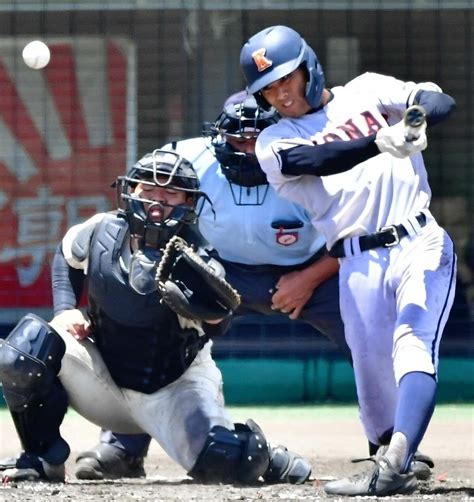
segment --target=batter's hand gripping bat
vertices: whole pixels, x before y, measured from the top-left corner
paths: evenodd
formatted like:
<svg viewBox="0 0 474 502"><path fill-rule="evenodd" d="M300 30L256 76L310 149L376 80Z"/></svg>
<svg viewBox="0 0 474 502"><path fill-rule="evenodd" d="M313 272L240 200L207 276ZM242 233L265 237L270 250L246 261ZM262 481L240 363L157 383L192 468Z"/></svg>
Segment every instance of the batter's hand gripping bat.
<svg viewBox="0 0 474 502"><path fill-rule="evenodd" d="M405 141L410 142L415 141L419 137L421 128L426 122L426 112L422 106L418 105L413 105L408 108L404 114L405 133Z"/></svg>

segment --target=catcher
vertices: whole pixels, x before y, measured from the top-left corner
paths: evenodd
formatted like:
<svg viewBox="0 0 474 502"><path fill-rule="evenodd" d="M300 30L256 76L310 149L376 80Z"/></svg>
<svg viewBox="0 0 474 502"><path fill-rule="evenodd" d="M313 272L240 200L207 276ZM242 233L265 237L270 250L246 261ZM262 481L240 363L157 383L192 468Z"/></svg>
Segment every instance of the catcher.
<svg viewBox="0 0 474 502"><path fill-rule="evenodd" d="M116 184L120 208L116 212L99 214L69 230L60 244L53 263L54 318L49 324L33 314L26 315L0 345L0 377L5 397L24 451L3 473L4 479L62 481L65 475L64 463L71 452L59 429L69 405L90 421L102 427L124 433L149 435L197 481L207 482L254 483L258 480L305 481L312 470L307 462L282 446L270 447L259 427L250 419L244 424L234 424L224 407L221 374L211 356L212 338L226 332L234 309L239 306L239 296L221 276L222 268L202 251L190 224L194 222L196 200L202 195L193 166L176 153L156 150L136 163L126 176L119 177ZM87 275L88 315L83 315L78 305Z"/></svg>

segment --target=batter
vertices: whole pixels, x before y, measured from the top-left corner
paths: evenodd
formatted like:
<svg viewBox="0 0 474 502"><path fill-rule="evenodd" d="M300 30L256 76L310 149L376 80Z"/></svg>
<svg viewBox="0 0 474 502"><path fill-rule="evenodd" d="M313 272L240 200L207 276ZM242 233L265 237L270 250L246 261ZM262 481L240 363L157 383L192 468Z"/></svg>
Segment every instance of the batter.
<svg viewBox="0 0 474 502"><path fill-rule="evenodd" d="M380 450L375 464L366 475L330 482L324 487L328 493L343 495L385 495L414 492L418 484L410 468L410 461L425 432L434 410L439 346L443 329L453 301L456 271L456 261L452 240L437 223L429 210L431 193L421 151L427 147L426 126L420 128L418 138L413 141L405 139L403 117L407 108L416 103L425 109L429 127L445 119L454 108L454 100L433 83L404 82L392 77L367 72L344 85L327 90L323 71L314 52L297 32L285 26L273 26L256 33L242 48L240 61L250 91L262 106L274 106L283 118L260 133L255 152L269 181L279 194L301 205L311 213L313 225L325 236L330 254L340 260L340 303L347 341L352 353L361 419L370 442L389 447Z"/></svg>

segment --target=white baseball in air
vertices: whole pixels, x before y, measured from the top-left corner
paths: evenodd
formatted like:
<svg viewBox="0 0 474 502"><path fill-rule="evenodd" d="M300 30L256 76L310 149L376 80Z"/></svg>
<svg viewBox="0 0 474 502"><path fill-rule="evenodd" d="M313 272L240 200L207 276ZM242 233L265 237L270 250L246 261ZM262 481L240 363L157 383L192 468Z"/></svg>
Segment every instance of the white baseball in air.
<svg viewBox="0 0 474 502"><path fill-rule="evenodd" d="M33 69L42 69L49 63L50 59L50 51L48 47L43 41L36 40L27 44L24 48L22 52L22 56L24 61L27 66Z"/></svg>

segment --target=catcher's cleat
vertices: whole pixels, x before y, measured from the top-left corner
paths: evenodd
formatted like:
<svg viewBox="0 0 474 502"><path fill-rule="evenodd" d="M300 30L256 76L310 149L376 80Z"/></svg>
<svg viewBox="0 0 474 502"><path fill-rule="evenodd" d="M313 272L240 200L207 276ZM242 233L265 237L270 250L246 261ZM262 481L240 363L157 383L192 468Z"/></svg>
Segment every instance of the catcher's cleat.
<svg viewBox="0 0 474 502"><path fill-rule="evenodd" d="M311 466L304 458L290 451L284 446L279 445L276 447L272 447L271 450L269 467L263 476L264 481L267 483L281 483L302 484L307 481L311 473Z"/></svg>
<svg viewBox="0 0 474 502"><path fill-rule="evenodd" d="M431 469L434 467L434 462L429 456L424 454L417 450L414 455L410 468L410 470L415 476L418 480L423 481L428 480L432 473ZM369 461L376 462L380 456L384 455L389 446L385 445L379 448L376 454L372 455L369 457L352 459L351 462L356 463L364 461Z"/></svg>
<svg viewBox="0 0 474 502"><path fill-rule="evenodd" d="M91 450L80 453L76 459L76 467L75 474L78 479L100 480L105 479L132 478L139 478L146 477L144 466L144 457L136 457L129 454L123 450L111 445L104 443L100 443Z"/></svg>
<svg viewBox="0 0 474 502"><path fill-rule="evenodd" d="M5 457L0 459L0 471L3 471L7 469L14 468L15 468L18 457Z"/></svg>
<svg viewBox="0 0 474 502"><path fill-rule="evenodd" d="M60 482L64 482L65 478L65 467L64 463L57 465L51 464L40 457L32 454L22 453L19 457L11 459L1 459L0 466L2 481L7 481L11 480L20 481L34 481L38 480L43 481Z"/></svg>
<svg viewBox="0 0 474 502"><path fill-rule="evenodd" d="M401 474L394 470L386 457L381 456L370 470L356 475L327 483L324 488L327 494L346 496L385 496L399 494L412 494L417 488L417 480L413 472L409 472L405 474Z"/></svg>

